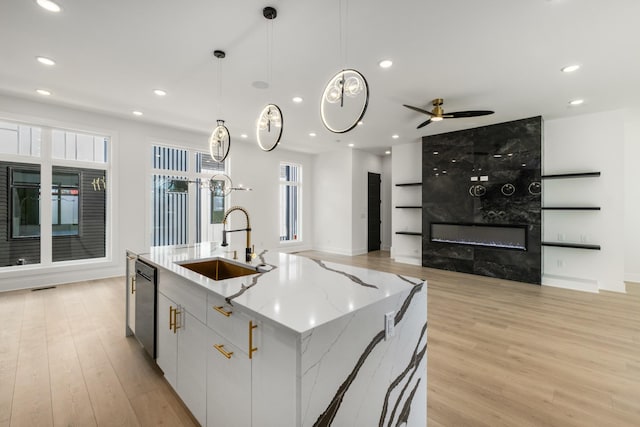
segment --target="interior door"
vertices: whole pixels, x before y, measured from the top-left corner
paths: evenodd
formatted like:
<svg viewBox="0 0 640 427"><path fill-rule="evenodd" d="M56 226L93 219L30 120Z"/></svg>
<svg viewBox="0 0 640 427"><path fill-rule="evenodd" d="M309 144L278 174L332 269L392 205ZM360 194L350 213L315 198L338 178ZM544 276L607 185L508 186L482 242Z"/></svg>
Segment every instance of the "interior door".
<svg viewBox="0 0 640 427"><path fill-rule="evenodd" d="M369 172L368 175L368 252L380 250L381 238L381 198L380 194L381 182L381 174Z"/></svg>

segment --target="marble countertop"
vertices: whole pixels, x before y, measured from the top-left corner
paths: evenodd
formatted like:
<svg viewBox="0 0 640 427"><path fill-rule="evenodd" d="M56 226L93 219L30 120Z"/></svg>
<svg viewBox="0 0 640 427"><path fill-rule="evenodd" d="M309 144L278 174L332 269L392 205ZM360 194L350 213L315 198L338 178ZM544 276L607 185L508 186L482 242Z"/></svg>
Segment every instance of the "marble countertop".
<svg viewBox="0 0 640 427"><path fill-rule="evenodd" d="M424 282L419 279L345 265L315 260L291 254L263 251L250 263L239 260L232 260L232 255L211 243L206 242L195 245L154 247L147 253L137 255L140 259L170 271L224 298L233 305L247 310L299 333L303 333L318 326L410 289ZM246 265L259 268L256 274L218 281L210 279L183 267L180 262L218 258L242 265Z"/></svg>

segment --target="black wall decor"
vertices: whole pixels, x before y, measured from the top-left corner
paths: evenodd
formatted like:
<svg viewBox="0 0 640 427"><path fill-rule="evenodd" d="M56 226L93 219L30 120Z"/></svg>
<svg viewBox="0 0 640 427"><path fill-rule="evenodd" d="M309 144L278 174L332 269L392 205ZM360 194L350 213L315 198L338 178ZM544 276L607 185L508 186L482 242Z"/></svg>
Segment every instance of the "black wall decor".
<svg viewBox="0 0 640 427"><path fill-rule="evenodd" d="M531 118L455 132L423 137L423 169L422 266L481 275L538 284L541 280L541 164L542 117ZM488 237L482 246L431 240L432 223L460 224L465 226L484 225L509 226L526 229L526 248L512 249L493 245Z"/></svg>

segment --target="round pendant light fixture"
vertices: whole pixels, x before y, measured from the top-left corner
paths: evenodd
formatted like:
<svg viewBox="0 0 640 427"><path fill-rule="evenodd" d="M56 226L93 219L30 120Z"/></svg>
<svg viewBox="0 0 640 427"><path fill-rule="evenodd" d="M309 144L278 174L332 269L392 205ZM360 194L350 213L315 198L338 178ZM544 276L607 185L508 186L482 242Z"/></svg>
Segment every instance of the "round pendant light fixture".
<svg viewBox="0 0 640 427"><path fill-rule="evenodd" d="M231 178L225 174L217 174L212 177L209 181L209 188L211 192L215 195L220 196L226 196L230 194L233 189Z"/></svg>
<svg viewBox="0 0 640 427"><path fill-rule="evenodd" d="M209 149L211 158L215 161L221 163L225 160L229 153L231 142L230 132L226 126L224 120L218 119L217 121L217 125L213 131L209 138ZM222 90L221 77L221 62L219 63L218 78L219 91L218 95L220 101L222 97L221 94ZM226 57L226 53L221 50L214 50L213 55L220 61Z"/></svg>
<svg viewBox="0 0 640 427"><path fill-rule="evenodd" d="M228 155L231 143L231 139L230 134L227 128L224 124L224 120L217 120L217 126L213 131L209 139L209 149L212 159L220 163L224 161Z"/></svg>
<svg viewBox="0 0 640 427"><path fill-rule="evenodd" d="M321 99L321 118L325 127L333 133L345 133L355 128L362 119L367 109L369 98L369 88L367 80L359 71L344 66L342 70L337 72L329 81L325 87ZM348 5L348 0L343 1L339 0L339 49L343 65L348 63L347 53ZM345 17L343 20L343 8Z"/></svg>
<svg viewBox="0 0 640 427"><path fill-rule="evenodd" d="M256 128L256 135L258 144L263 151L271 151L276 148L281 139L283 127L283 117L280 108L274 104L268 104L262 111L259 116Z"/></svg>
<svg viewBox="0 0 640 427"><path fill-rule="evenodd" d="M325 127L332 132L337 133L345 133L356 127L363 117L367 109L369 98L369 89L367 81L361 73L353 69L344 69L335 74L325 87L321 101L321 115L322 121Z"/></svg>
<svg viewBox="0 0 640 427"><path fill-rule="evenodd" d="M259 147L264 151L268 152L274 150L280 142L283 130L283 115L281 110L276 104L270 103L263 108L258 117L256 124L256 137ZM269 6L263 9L263 15L267 22L267 80L271 83L272 69L272 57L271 53L273 49L272 45L273 43L273 21L277 16L277 10Z"/></svg>

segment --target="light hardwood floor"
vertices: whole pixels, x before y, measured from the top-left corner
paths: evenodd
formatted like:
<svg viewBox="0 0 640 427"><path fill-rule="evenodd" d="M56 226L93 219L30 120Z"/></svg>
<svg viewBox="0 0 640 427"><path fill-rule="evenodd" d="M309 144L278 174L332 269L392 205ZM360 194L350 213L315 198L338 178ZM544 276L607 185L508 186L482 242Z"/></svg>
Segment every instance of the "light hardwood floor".
<svg viewBox="0 0 640 427"><path fill-rule="evenodd" d="M316 252L303 252L305 256L428 279L428 423L430 427L475 426L640 426L640 285L630 285L628 294L603 293L589 294L460 274L395 263L389 259L389 252L378 252L356 257L345 257ZM49 290L0 293L0 426L89 426L93 425L190 426L196 423L156 369L150 364L134 338L124 338L124 277L59 286Z"/></svg>

